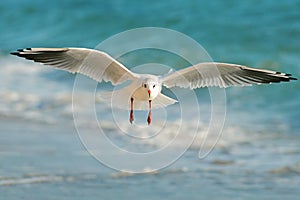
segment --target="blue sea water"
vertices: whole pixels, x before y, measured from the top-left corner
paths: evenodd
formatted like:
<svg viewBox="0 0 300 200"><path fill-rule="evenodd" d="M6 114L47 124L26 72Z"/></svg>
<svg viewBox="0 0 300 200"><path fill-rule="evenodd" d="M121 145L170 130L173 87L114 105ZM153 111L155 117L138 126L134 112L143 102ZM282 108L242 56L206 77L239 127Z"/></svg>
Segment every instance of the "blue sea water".
<svg viewBox="0 0 300 200"><path fill-rule="evenodd" d="M184 33L201 44L215 61L235 63L289 73L299 79L300 27L300 0L275 1L268 0L238 1L234 0L198 1L165 1L117 0L111 1L93 0L89 1L77 0L44 1L40 0L12 0L0 2L0 173L0 199L160 199L164 198L169 199L297 199L299 195L300 175L300 81L262 86L226 89L226 122L220 139L212 152L202 160L197 157L202 138L197 138L185 154L173 164L159 171L146 174L133 174L116 171L102 165L86 151L77 134L73 123L72 92L75 76L11 56L9 52L28 47L86 47L93 48L106 39L123 31L143 27L160 27L172 29ZM104 118L102 124L109 133L108 138L127 149L145 151L162 146L170 139L170 135L161 136L159 140L136 142L124 138L109 119ZM186 65L163 52L153 52L149 51L125 56L119 59L128 67L147 62L170 63L176 70ZM205 96L200 102L200 107L206 111L209 104L206 90L196 90L197 96ZM189 133L194 127L195 118L183 121L186 126L186 137L182 137L182 142L191 137ZM97 105L97 114L100 118L108 109L100 101ZM87 120L80 124L89 132L93 133L93 125ZM199 134L206 130L207 122L205 120L200 126ZM82 90L80 94L83 98L89 95L87 91ZM104 149L105 153L113 158L114 154ZM145 113L136 114L143 120ZM178 120L174 117L174 124L175 130ZM148 132L139 132L147 137ZM124 124L129 120L124 117ZM192 108L189 112L194 116Z"/></svg>

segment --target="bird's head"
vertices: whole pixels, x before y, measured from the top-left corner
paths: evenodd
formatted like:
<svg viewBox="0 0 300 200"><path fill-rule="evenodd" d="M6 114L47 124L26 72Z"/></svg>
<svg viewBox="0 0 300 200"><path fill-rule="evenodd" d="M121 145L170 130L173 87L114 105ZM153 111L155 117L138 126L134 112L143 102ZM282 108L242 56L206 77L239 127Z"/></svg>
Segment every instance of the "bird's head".
<svg viewBox="0 0 300 200"><path fill-rule="evenodd" d="M142 83L142 87L145 93L149 96L149 100L152 100L160 93L161 89L161 84L158 83L158 82L148 79L147 79Z"/></svg>

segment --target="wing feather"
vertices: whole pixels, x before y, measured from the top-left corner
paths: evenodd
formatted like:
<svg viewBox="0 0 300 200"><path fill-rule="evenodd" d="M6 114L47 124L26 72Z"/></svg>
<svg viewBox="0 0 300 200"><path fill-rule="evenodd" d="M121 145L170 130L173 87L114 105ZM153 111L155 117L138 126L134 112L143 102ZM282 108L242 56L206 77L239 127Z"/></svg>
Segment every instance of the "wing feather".
<svg viewBox="0 0 300 200"><path fill-rule="evenodd" d="M137 74L132 72L119 62L106 53L97 50L82 48L28 48L24 49L20 49L16 52L12 52L11 54L41 63L52 66L56 68L64 70L73 73L80 73L85 75L99 82L103 81L111 81L113 85L119 84L127 80L133 80L137 78Z"/></svg>
<svg viewBox="0 0 300 200"><path fill-rule="evenodd" d="M168 74L162 77L162 82L167 88L178 86L178 87L195 89L193 88L210 87L215 86L219 87L224 88L231 86L250 86L254 84L266 84L275 82L286 82L292 80L298 80L289 74L267 70L257 69L235 64L222 63L212 62L206 63L200 63L196 65L177 71Z"/></svg>

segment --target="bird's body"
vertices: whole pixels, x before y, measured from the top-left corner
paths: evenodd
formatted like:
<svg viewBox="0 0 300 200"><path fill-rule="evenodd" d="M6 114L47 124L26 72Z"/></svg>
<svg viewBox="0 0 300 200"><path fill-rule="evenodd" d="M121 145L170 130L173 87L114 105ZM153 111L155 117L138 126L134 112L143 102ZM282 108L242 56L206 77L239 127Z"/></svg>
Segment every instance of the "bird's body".
<svg viewBox="0 0 300 200"><path fill-rule="evenodd" d="M130 108L130 123L134 121L133 111L137 109L145 109L149 108L149 113L147 121L150 125L152 118L152 108L168 106L177 102L176 100L166 96L160 92L163 86L168 88L173 87L179 87L192 89L197 88L214 86L224 88L231 86L250 86L254 84L265 84L269 83L296 80L289 74L267 70L257 69L235 64L221 63L214 62L200 63L177 71L171 72L163 76L159 76L148 74L140 74L134 73L129 70L123 65L106 53L101 51L83 48L25 48L11 54L58 68L73 73L81 73L99 82L103 81L109 81L114 85L118 85L128 80L132 81L129 85L121 89L110 92L103 93L102 96L108 100L114 100L114 105L123 108Z"/></svg>

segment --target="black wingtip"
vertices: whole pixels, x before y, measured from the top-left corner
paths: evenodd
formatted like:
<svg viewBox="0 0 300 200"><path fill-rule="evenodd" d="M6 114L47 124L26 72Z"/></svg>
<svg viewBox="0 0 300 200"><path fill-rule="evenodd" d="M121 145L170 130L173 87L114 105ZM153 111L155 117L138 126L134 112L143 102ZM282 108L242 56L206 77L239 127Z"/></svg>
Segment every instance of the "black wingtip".
<svg viewBox="0 0 300 200"><path fill-rule="evenodd" d="M27 51L31 51L33 49L31 48L26 48L22 49L18 49L15 51L10 53L11 55L20 56L21 56L23 52Z"/></svg>
<svg viewBox="0 0 300 200"><path fill-rule="evenodd" d="M289 77L287 78L290 80L299 80L297 78L293 77L292 78L292 74L284 74Z"/></svg>
<svg viewBox="0 0 300 200"><path fill-rule="evenodd" d="M17 52L10 52L11 55L15 55L18 56L20 52L19 51Z"/></svg>
<svg viewBox="0 0 300 200"><path fill-rule="evenodd" d="M24 52L24 49L17 49L16 51L12 52L9 53L12 55L14 55L19 56L21 52Z"/></svg>
<svg viewBox="0 0 300 200"><path fill-rule="evenodd" d="M293 75L288 73L285 74L281 72L276 72L276 74L282 74L286 76L288 76L288 80L297 80L297 78L291 77Z"/></svg>

